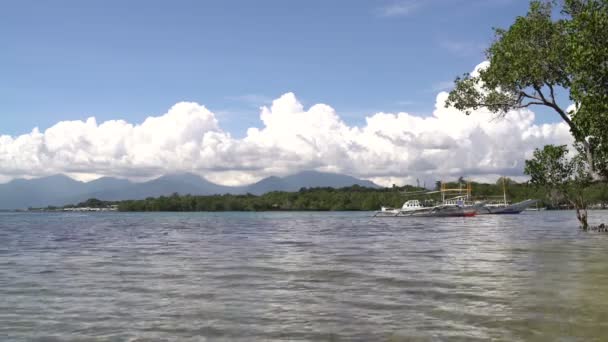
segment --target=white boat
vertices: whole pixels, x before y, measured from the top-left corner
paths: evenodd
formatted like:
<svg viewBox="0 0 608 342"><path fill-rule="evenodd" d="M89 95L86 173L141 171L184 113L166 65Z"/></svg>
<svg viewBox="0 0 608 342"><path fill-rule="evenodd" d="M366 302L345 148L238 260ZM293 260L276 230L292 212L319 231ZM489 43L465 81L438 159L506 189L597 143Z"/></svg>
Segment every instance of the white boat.
<svg viewBox="0 0 608 342"><path fill-rule="evenodd" d="M419 211L425 211L429 209L429 207L425 207L421 205L419 200L407 200L401 208L381 207L381 210L375 212L374 216L409 216L413 213Z"/></svg>

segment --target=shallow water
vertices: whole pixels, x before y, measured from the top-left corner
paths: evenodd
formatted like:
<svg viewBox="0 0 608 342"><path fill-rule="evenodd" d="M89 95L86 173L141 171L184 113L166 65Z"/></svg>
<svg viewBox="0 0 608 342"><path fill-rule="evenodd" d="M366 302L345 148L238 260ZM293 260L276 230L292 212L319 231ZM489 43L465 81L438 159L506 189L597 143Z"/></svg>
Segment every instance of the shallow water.
<svg viewBox="0 0 608 342"><path fill-rule="evenodd" d="M177 341L324 340L398 341L405 340L574 340L587 341L608 339L608 234L579 232L573 212L528 212L520 215L465 218L370 218L368 213L88 213L0 213L0 335L2 340L173 340ZM590 220L608 222L608 211L593 211Z"/></svg>

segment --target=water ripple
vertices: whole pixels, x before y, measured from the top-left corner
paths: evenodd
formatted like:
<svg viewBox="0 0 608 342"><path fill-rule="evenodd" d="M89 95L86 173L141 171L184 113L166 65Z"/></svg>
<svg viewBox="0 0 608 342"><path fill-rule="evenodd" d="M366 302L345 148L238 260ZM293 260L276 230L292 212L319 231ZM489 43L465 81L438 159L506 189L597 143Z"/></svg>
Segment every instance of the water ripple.
<svg viewBox="0 0 608 342"><path fill-rule="evenodd" d="M542 340L600 340L608 334L608 263L605 256L608 235L580 233L572 212L545 212L506 216L485 216L466 219L371 219L367 213L172 213L136 214L108 213L76 214L0 213L0 336L5 340L47 341L84 340L149 341L253 340L364 341L504 340L515 341ZM592 218L607 220L608 212L592 212Z"/></svg>

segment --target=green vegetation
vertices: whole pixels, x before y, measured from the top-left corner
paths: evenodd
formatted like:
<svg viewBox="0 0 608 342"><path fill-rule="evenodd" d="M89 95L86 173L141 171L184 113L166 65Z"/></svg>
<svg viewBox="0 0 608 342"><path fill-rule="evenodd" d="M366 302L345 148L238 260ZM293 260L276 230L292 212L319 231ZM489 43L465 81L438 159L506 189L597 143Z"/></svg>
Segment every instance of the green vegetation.
<svg viewBox="0 0 608 342"><path fill-rule="evenodd" d="M63 206L63 208L81 208L85 207L92 208L109 208L113 205L115 205L119 203L115 201L104 201L94 198L92 198L74 205L71 205L73 204Z"/></svg>
<svg viewBox="0 0 608 342"><path fill-rule="evenodd" d="M587 201L585 195L585 190L593 183L586 166L580 155L573 158L568 158L568 149L566 145L559 146L547 145L542 150L536 149L532 160L526 160L525 173L531 176L530 182L533 184L551 191L557 196L559 196L570 203L575 207L578 219L581 224L582 229L588 230L587 213Z"/></svg>
<svg viewBox="0 0 608 342"><path fill-rule="evenodd" d="M308 210L330 211L345 210L376 210L382 205L389 205L402 206L404 193L421 190L411 186L399 187L394 187L390 189L376 189L366 188L355 185L353 186L339 189L329 188L304 188L297 192L272 192L259 196L249 194L243 195L232 195L194 196L189 195L181 196L177 194L168 197L148 198L144 200L124 201L119 203L119 211L255 211Z"/></svg>
<svg viewBox="0 0 608 342"><path fill-rule="evenodd" d="M272 192L259 196L249 195L224 195L204 196L180 195L176 194L141 200L122 201L118 203L118 210L123 211L284 211L294 210L304 211L308 210L329 211L366 210L377 210L382 206L400 207L407 199L420 199L432 201L439 201L440 194L423 194L424 189L411 186L376 189L354 186L339 189L329 188L304 188L297 192ZM542 200L541 205L553 208L558 208L570 205L564 198L553 196L551 192L543 188L527 184L519 184L506 178L506 186L507 197L513 202L534 198ZM502 180L500 178L496 184L472 183L474 198L481 200L501 200L503 196ZM597 184L586 189L586 196L595 203L604 205L608 203L608 184ZM463 183L452 182L445 185L451 188L466 187Z"/></svg>
<svg viewBox="0 0 608 342"><path fill-rule="evenodd" d="M532 1L527 15L516 19L508 29L495 29L495 40L485 53L490 64L474 75L466 74L456 79L454 90L450 92L446 106L452 106L469 114L473 110L484 108L499 116L503 116L510 110L538 106L546 107L555 112L569 127L575 141L574 146L578 155L567 162L565 148L552 146L537 151L533 160L527 163L527 172L538 186L551 187L567 199L577 208L577 215L583 228L587 228L586 211L590 181L606 181L608 177L608 0L562 0L561 15L556 16L554 11L557 1ZM552 161L554 169L542 168L542 162ZM559 180L549 174L551 170L560 172ZM568 94L568 100L560 99L560 94Z"/></svg>
<svg viewBox="0 0 608 342"><path fill-rule="evenodd" d="M65 209L83 208L102 209L109 209L115 206L120 202L114 201L104 201L94 198L92 198L77 204L69 204L62 206L48 206L44 208L36 208L32 207L28 208L28 211L62 211Z"/></svg>

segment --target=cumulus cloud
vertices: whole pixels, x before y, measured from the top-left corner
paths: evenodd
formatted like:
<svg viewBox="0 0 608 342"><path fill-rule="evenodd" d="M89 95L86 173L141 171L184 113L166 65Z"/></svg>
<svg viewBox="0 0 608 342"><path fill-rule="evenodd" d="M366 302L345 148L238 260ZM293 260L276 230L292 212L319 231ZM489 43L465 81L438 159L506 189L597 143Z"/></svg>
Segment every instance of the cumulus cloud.
<svg viewBox="0 0 608 342"><path fill-rule="evenodd" d="M131 178L148 178L171 172L195 172L212 181L228 185L247 184L269 175L283 175L309 169L344 173L372 180L381 184L426 182L463 176L480 180L492 180L501 175L521 177L525 159L530 157L534 148L550 143L569 144L573 140L565 123L535 124L533 112L527 109L509 112L503 120L492 120L491 114L479 110L467 116L453 108L443 108L448 93L442 92L437 95L435 109L432 115L425 117L404 113L377 113L367 117L364 125L352 126L345 123L331 106L319 103L305 109L293 93L287 93L274 100L271 105L262 107L260 112L261 128L250 128L244 138L238 140L222 130L214 114L203 106L193 102L182 102L175 105L165 114L149 118L139 125L120 120L98 123L93 117L83 121L62 121L42 132L35 128L28 134L15 137L0 135L0 181L18 177L33 177L62 173L88 178L99 176L113 176Z"/></svg>

